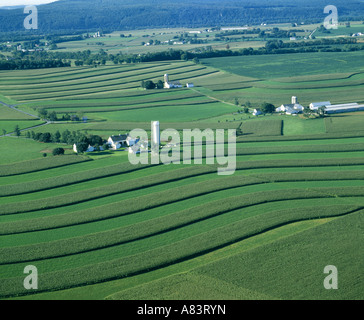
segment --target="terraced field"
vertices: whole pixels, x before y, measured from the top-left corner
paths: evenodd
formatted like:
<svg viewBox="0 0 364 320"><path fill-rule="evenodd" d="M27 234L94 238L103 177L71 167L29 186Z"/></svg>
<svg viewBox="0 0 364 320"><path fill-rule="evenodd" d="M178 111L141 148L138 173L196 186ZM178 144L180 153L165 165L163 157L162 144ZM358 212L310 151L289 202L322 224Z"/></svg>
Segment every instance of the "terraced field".
<svg viewBox="0 0 364 320"><path fill-rule="evenodd" d="M0 297L6 299L363 299L363 284L364 132L359 129L363 116L359 115L351 130L334 129L350 125L349 117L320 119L323 130L313 132L311 123L303 119L300 136L288 127L290 134L285 134L285 118L271 117L242 121L244 135L237 137L235 174L228 176L217 175L220 164L206 164L205 151L202 164L131 165L124 151L43 157L41 152L50 147L24 138L5 137L0 139L9 154L0 164ZM82 130L93 133L116 134L138 127L148 130L151 120L161 120L161 129L171 127L180 130L187 128L236 128L238 122L218 122L217 118L236 111L236 106L204 93L214 91L202 85L203 81L216 88L222 84L215 79L226 78L226 73L209 67L182 62L98 68L72 68L60 70L24 71L24 78L17 72L7 72L7 81L0 80L0 93L8 99L21 103L18 108L34 112L41 107L61 113L82 110L89 118L89 123L68 123L50 124L35 130L53 132L59 129ZM159 79L166 72L177 79L197 83L197 90L140 90L140 80ZM326 265L336 265L339 273L339 290L326 290L323 285ZM36 265L39 275L38 290L26 290L23 285L26 265ZM252 80L235 74L236 83ZM15 155L11 151L11 141L16 141L18 147Z"/></svg>

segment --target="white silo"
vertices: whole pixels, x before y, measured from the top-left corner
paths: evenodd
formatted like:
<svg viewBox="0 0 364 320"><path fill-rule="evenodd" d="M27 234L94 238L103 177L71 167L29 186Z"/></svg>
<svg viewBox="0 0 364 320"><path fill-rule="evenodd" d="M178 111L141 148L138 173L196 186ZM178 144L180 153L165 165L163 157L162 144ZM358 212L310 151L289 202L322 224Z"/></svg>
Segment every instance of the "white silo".
<svg viewBox="0 0 364 320"><path fill-rule="evenodd" d="M297 97L296 96L292 96L291 103L293 104L297 104L298 102L297 101Z"/></svg>
<svg viewBox="0 0 364 320"><path fill-rule="evenodd" d="M166 74L164 76L164 83L169 83L169 76L170 75Z"/></svg>
<svg viewBox="0 0 364 320"><path fill-rule="evenodd" d="M160 128L159 121L152 121L151 124L152 145L153 143L155 146L159 146L160 144Z"/></svg>

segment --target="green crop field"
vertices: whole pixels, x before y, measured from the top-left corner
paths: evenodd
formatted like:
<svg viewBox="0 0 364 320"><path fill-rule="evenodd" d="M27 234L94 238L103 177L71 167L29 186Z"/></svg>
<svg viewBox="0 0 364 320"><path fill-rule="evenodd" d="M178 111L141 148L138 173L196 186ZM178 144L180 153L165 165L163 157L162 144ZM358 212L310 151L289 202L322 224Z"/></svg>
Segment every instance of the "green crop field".
<svg viewBox="0 0 364 320"><path fill-rule="evenodd" d="M363 274L364 154L363 112L310 117L269 114L254 117L251 111L264 101L279 105L289 102L294 94L305 107L312 101L363 102L364 66L357 52L262 56L203 59L202 65L184 61L51 69L0 71L0 101L16 106L17 110L0 105L0 124L9 134L17 124L22 129L30 128L29 123L46 123L41 126L0 138L0 295L1 299L106 299L110 300L171 299L249 299L360 300L364 298ZM79 132L100 135L103 139L139 128L150 134L152 120L159 120L161 129L174 128L183 143L183 129L241 129L236 146L236 168L232 175L218 175L218 170L227 166L208 154L209 148L203 145L201 164L195 159L190 163L183 162L186 144L176 153L179 164L130 164L126 150L73 154L72 146L64 143L42 143L31 139L27 133ZM143 90L141 80L162 80L165 73L184 84L194 82L194 88ZM69 113L87 117L87 121L55 121L29 120L20 110L36 115L42 108L61 117ZM38 269L39 282L37 290L26 290L23 285L24 267L32 265ZM324 267L336 265L339 276L339 290L324 289ZM66 155L52 156L52 149L64 147ZM246 114L242 107L248 100L252 104ZM75 42L66 46L77 48L80 44Z"/></svg>

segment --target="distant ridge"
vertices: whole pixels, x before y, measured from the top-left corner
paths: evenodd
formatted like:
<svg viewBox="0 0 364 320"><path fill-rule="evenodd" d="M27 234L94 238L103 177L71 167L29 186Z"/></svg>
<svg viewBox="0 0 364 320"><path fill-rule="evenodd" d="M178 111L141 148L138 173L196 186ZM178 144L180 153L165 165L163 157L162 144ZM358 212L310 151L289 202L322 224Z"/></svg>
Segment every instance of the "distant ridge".
<svg viewBox="0 0 364 320"><path fill-rule="evenodd" d="M147 28L165 28L182 27L186 28L230 26L259 25L263 23L322 23L327 15L323 12L328 0L205 0L201 1L195 0L186 0L179 2L168 0L161 1L150 0L60 0L55 2L39 6L38 10L41 16L39 20L39 31L80 30L129 30ZM356 0L333 0L329 3L337 6L339 14L339 21L364 19L364 3ZM24 14L20 8L16 9L11 10L0 10L0 31L24 31L23 23L24 19Z"/></svg>

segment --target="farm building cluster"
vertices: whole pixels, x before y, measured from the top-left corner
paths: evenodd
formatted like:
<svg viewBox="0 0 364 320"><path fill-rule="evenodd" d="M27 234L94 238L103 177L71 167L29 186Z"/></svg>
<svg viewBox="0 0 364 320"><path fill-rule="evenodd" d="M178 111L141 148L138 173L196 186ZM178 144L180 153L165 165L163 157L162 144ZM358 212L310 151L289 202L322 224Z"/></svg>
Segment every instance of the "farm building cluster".
<svg viewBox="0 0 364 320"><path fill-rule="evenodd" d="M132 136L131 137L130 133L127 134L111 135L106 142L107 148L109 150L118 150L122 148L130 153L140 153L140 151L145 152L149 152L150 144L148 140L144 141ZM160 132L159 121L152 121L151 124L152 141L154 145L160 145ZM85 152L104 151L105 149L104 147L100 146L97 147L89 145ZM76 154L79 152L77 144L73 144L73 150ZM138 144L138 148L134 148L132 147Z"/></svg>
<svg viewBox="0 0 364 320"><path fill-rule="evenodd" d="M364 104L353 103L339 104L332 105L330 101L323 101L319 102L314 102L310 103L308 109L314 112L318 112L320 108L324 107L324 112L328 114L340 113L360 111L364 111ZM301 105L298 101L296 96L292 96L290 104L283 104L275 109L275 112L290 115L296 115L305 111L305 107ZM263 112L259 109L254 109L253 115L259 115Z"/></svg>
<svg viewBox="0 0 364 320"><path fill-rule="evenodd" d="M180 81L170 81L169 76L170 75L166 74L164 76L164 87L165 89L176 88L182 88L182 83L181 85ZM194 87L194 84L192 83L186 83L186 87L190 88Z"/></svg>
<svg viewBox="0 0 364 320"><path fill-rule="evenodd" d="M121 148L121 147L128 148L130 148L128 150L140 140L132 137L127 134L120 134L118 135L113 135L109 137L106 143L106 144L110 150L117 150ZM98 146L97 149L95 146L89 145L86 151L84 152L103 151L106 149L102 146ZM73 144L73 150L76 154L77 153L79 152L77 144Z"/></svg>

